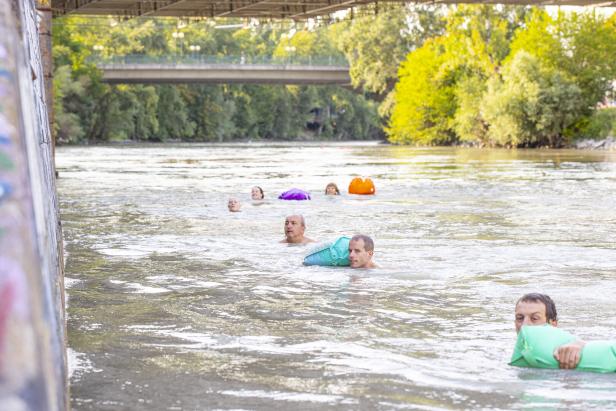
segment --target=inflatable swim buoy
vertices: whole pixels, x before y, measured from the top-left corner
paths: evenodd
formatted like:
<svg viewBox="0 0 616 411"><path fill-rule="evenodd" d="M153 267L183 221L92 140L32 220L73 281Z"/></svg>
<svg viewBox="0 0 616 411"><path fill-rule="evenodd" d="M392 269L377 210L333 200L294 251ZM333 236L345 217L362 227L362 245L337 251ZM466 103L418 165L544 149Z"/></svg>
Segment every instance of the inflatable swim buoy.
<svg viewBox="0 0 616 411"><path fill-rule="evenodd" d="M356 177L351 182L347 191L351 194L371 195L375 194L375 188L374 184L370 178L366 178L364 181L362 178Z"/></svg>
<svg viewBox="0 0 616 411"><path fill-rule="evenodd" d="M576 337L565 331L550 325L542 326L523 326L519 333L512 357L509 364L514 366L540 368L559 369L559 364L553 355L555 349L560 346L577 340ZM581 358L576 370L605 373L616 372L616 341L590 341L582 349Z"/></svg>
<svg viewBox="0 0 616 411"><path fill-rule="evenodd" d="M349 251L348 249L350 241L350 237L340 237L332 243L328 243L316 249L304 258L303 264L309 266L315 265L324 266L350 266L349 257Z"/></svg>
<svg viewBox="0 0 616 411"><path fill-rule="evenodd" d="M287 200L310 200L311 198L309 193L303 190L295 188L286 191L279 195L278 199Z"/></svg>

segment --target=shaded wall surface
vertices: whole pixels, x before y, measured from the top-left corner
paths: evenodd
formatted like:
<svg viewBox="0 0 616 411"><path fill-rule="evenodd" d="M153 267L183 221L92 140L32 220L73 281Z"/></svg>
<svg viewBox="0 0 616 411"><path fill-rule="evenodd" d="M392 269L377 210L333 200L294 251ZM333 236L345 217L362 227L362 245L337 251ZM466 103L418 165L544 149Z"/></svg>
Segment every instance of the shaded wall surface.
<svg viewBox="0 0 616 411"><path fill-rule="evenodd" d="M59 224L51 141L45 96L37 26L40 18L33 0L0 0L0 411L25 410L67 410L65 331L61 233Z"/></svg>

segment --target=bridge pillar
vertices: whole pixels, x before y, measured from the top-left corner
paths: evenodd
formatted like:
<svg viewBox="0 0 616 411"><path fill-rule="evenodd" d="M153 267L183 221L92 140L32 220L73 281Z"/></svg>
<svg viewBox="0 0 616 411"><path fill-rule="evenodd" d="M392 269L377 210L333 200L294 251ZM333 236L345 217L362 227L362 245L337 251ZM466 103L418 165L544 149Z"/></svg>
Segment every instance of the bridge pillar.
<svg viewBox="0 0 616 411"><path fill-rule="evenodd" d="M53 101L53 71L52 48L52 12L50 0L37 0L37 8L39 15L39 41L42 65L45 96L45 100L51 133L51 143L52 157L54 161L54 171L57 177L57 170L55 170L55 141L56 137L52 127L54 118Z"/></svg>

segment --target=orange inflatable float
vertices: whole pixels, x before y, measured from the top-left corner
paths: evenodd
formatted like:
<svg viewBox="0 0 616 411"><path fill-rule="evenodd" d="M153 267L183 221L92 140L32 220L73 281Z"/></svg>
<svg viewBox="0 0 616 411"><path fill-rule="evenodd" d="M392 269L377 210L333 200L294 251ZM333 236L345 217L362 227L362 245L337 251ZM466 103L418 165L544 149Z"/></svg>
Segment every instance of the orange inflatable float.
<svg viewBox="0 0 616 411"><path fill-rule="evenodd" d="M361 178L357 177L352 180L349 186L348 191L350 194L371 195L375 194L375 188L374 184L370 178L366 178L365 180Z"/></svg>

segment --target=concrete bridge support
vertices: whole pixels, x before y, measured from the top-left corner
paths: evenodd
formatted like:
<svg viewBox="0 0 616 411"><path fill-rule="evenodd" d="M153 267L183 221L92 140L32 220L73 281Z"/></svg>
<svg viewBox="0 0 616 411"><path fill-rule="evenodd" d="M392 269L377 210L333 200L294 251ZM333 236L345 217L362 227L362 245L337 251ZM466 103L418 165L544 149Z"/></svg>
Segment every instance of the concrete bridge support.
<svg viewBox="0 0 616 411"><path fill-rule="evenodd" d="M0 411L52 411L68 409L65 318L64 309L62 245L52 152L53 148L49 125L38 29L39 17L34 0L0 0Z"/></svg>

